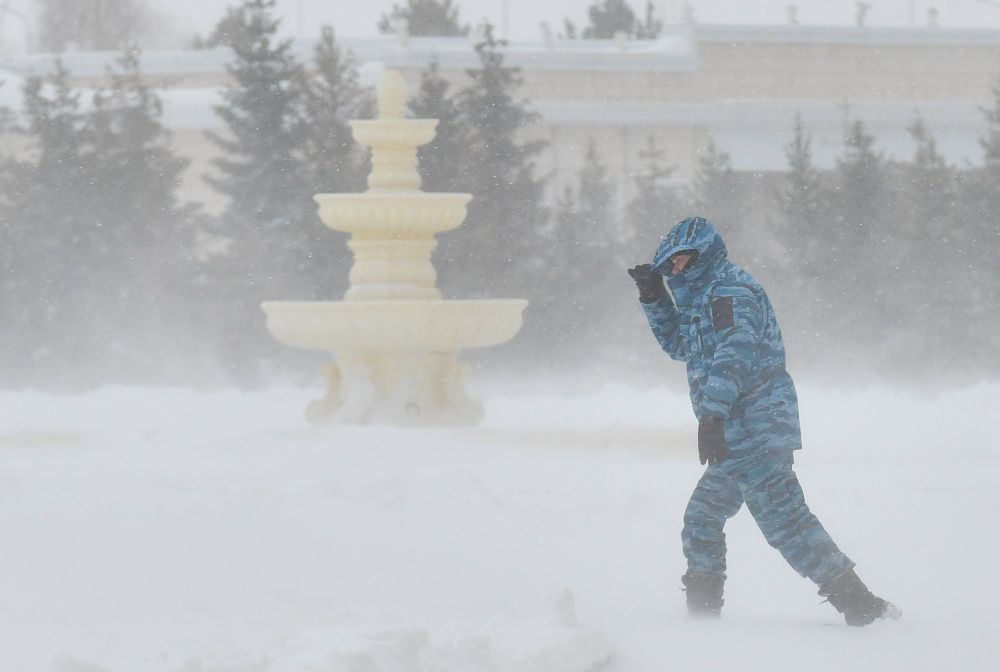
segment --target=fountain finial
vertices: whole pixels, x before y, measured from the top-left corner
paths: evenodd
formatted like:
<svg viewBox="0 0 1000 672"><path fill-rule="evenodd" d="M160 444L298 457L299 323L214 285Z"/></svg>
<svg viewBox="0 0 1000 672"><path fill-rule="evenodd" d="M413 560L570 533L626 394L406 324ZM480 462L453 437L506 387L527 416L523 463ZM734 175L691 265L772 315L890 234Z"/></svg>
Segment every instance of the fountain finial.
<svg viewBox="0 0 1000 672"><path fill-rule="evenodd" d="M381 74L377 87L379 117L372 120L353 120L349 122L352 127L354 137L360 144L372 147L372 170L368 179L368 189L378 191L420 191L421 181L418 166L417 148L433 140L437 120L406 119L407 87L400 71L388 69Z"/></svg>
<svg viewBox="0 0 1000 672"><path fill-rule="evenodd" d="M406 83L401 73L397 70L388 69L384 71L379 81L377 94L380 119L400 119L405 118L407 91Z"/></svg>

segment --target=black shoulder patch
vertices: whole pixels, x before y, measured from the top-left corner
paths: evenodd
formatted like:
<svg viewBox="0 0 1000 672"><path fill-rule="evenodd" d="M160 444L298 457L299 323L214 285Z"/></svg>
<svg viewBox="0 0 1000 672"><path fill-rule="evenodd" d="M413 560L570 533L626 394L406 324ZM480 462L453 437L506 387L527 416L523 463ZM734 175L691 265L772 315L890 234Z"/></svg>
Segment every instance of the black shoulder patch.
<svg viewBox="0 0 1000 672"><path fill-rule="evenodd" d="M712 310L712 318L715 331L719 332L734 327L733 302L733 297L721 297L713 300L711 304Z"/></svg>

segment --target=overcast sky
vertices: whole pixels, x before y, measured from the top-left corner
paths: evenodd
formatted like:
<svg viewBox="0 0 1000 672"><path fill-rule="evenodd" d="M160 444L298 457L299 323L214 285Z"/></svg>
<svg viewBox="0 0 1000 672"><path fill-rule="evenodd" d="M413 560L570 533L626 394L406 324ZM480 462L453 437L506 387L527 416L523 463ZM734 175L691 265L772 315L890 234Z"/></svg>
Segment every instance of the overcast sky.
<svg viewBox="0 0 1000 672"><path fill-rule="evenodd" d="M798 6L799 23L853 25L857 2L853 0L691 0L697 21L704 23L751 23L782 24L787 22L787 8L791 4ZM341 37L374 35L378 16L392 8L393 0L278 0L278 10L285 18L283 29L289 34L316 35L321 24L331 23ZM487 17L500 28L503 24L503 7L507 5L511 39L538 41L540 23L547 20L556 31L561 27L563 17L570 17L580 26L586 23L586 11L592 0L458 0L462 20L473 24ZM926 25L928 9L938 9L940 25L948 27L990 27L1000 29L1000 0L869 0L873 6L869 14L868 25L907 26L912 15L917 25ZM146 0L161 16L157 24L164 26L164 37L145 46L152 48L187 44L194 33L208 33L229 4L237 4L238 0ZM9 52L22 51L26 26L16 16L0 14L0 49ZM682 0L653 0L661 15L673 21L681 17ZM31 15L36 0L5 0L1 3ZM631 0L632 6L641 12L646 0Z"/></svg>

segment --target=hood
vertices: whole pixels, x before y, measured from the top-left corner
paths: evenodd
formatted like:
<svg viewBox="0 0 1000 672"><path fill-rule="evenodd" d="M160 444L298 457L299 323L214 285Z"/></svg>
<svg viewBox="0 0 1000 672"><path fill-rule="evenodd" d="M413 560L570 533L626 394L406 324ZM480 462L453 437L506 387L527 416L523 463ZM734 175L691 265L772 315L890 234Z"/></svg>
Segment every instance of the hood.
<svg viewBox="0 0 1000 672"><path fill-rule="evenodd" d="M727 250L724 242L712 223L702 217L689 217L677 224L662 238L658 249L651 263L653 270L669 279L673 277L671 258L678 253L696 251L698 256L680 275L690 282L696 282L727 257Z"/></svg>

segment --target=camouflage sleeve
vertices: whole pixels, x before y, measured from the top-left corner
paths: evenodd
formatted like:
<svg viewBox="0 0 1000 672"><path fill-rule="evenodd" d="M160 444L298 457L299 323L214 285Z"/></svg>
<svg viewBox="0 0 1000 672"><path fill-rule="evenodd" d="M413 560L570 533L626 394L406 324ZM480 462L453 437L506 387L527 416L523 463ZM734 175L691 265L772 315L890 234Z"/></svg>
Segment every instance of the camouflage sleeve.
<svg viewBox="0 0 1000 672"><path fill-rule="evenodd" d="M706 384L702 389L702 408L705 413L727 417L755 363L757 344L763 329L764 311L760 300L749 287L717 287L712 295L711 304L712 323L717 343Z"/></svg>
<svg viewBox="0 0 1000 672"><path fill-rule="evenodd" d="M685 362L689 357L689 350L680 329L680 318L677 310L669 295L665 295L655 302L641 304L646 314L650 326L655 337L663 350L673 359Z"/></svg>

